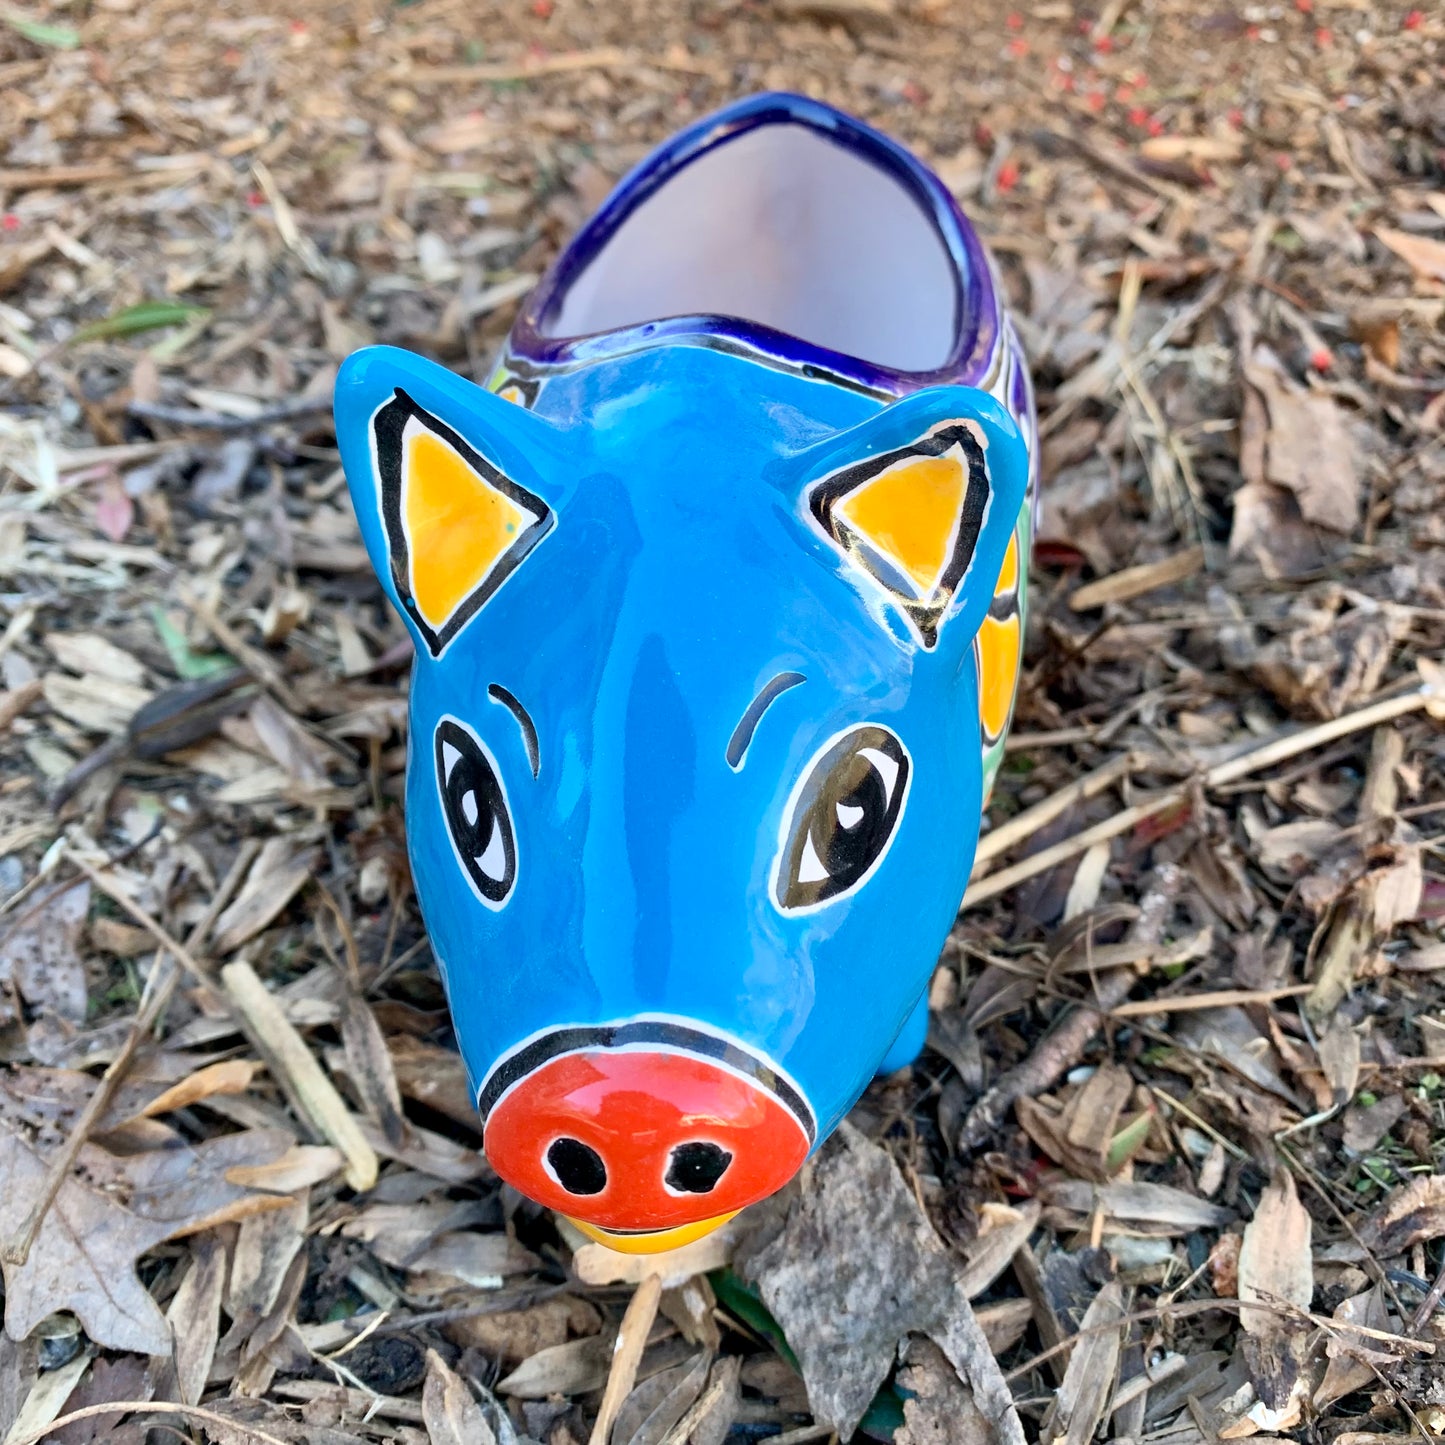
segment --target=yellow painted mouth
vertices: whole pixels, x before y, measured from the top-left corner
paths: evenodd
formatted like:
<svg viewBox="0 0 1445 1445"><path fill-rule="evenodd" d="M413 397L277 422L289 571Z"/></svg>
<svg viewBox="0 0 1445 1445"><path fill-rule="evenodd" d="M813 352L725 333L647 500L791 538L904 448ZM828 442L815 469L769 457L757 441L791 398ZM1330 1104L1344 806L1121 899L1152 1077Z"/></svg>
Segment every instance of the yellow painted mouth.
<svg viewBox="0 0 1445 1445"><path fill-rule="evenodd" d="M665 1229L631 1232L609 1230L568 1216L568 1221L589 1238L616 1252L633 1255L650 1255L678 1248L705 1237L734 1217L738 1210L704 1220Z"/></svg>

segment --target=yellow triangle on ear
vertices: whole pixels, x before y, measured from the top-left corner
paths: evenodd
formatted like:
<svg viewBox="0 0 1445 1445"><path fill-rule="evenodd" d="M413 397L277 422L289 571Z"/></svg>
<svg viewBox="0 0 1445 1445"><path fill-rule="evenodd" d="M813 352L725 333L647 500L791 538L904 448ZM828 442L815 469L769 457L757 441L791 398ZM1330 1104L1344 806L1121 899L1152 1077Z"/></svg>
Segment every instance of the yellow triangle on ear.
<svg viewBox="0 0 1445 1445"><path fill-rule="evenodd" d="M932 647L952 601L971 564L988 499L989 484L983 449L971 423L959 421L941 424L911 444L842 468L810 486L807 503L815 519L847 560L885 590L910 621L926 647Z"/></svg>
<svg viewBox="0 0 1445 1445"><path fill-rule="evenodd" d="M967 482L966 470L959 457L946 455L901 461L858 487L839 503L835 511L865 540L906 573L917 584L922 597L933 593L951 556L951 544L963 505Z"/></svg>
<svg viewBox="0 0 1445 1445"><path fill-rule="evenodd" d="M409 545L412 596L421 615L435 629L440 629L471 593L480 587L497 561L536 518L473 469L452 446L430 431L417 426L407 429L403 467L403 518Z"/></svg>
<svg viewBox="0 0 1445 1445"><path fill-rule="evenodd" d="M399 390L373 417L372 426L383 518L396 594L433 656L439 655L460 629L482 607L553 524L553 514L540 498L508 477L455 432Z"/></svg>

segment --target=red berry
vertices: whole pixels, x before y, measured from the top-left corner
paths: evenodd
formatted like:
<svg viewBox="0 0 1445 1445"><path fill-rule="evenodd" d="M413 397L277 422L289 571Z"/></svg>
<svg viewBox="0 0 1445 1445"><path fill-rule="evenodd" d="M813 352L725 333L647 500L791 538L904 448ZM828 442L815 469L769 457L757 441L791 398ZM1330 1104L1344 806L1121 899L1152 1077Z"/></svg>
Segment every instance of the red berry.
<svg viewBox="0 0 1445 1445"><path fill-rule="evenodd" d="M1019 168L1016 163L1011 160L1006 160L999 168L995 180L996 188L1002 192L1011 191L1017 184L1020 174Z"/></svg>
<svg viewBox="0 0 1445 1445"><path fill-rule="evenodd" d="M1163 122L1156 117L1150 117L1146 128L1150 137L1157 137L1163 134L1165 127Z"/></svg>
<svg viewBox="0 0 1445 1445"><path fill-rule="evenodd" d="M1121 104L1126 104L1133 98L1134 92L1133 87L1127 84L1120 84L1115 91L1114 96L1115 101Z"/></svg>
<svg viewBox="0 0 1445 1445"><path fill-rule="evenodd" d="M1245 35L1247 39L1251 41L1259 40L1261 30L1259 24L1251 24L1246 27Z"/></svg>
<svg viewBox="0 0 1445 1445"><path fill-rule="evenodd" d="M537 17L544 20L551 16L553 9L552 0L532 0L532 13Z"/></svg>
<svg viewBox="0 0 1445 1445"><path fill-rule="evenodd" d="M304 35L307 31L308 27L305 21L298 19L293 19L290 23L290 30L292 34L297 36Z"/></svg>
<svg viewBox="0 0 1445 1445"><path fill-rule="evenodd" d="M1016 31L1022 30L1024 26L1024 18L1019 12L1015 11L1009 13L1006 18L1006 25L1008 29Z"/></svg>
<svg viewBox="0 0 1445 1445"><path fill-rule="evenodd" d="M261 191L253 189L249 191L246 198L246 202L248 206L254 209L259 208L265 204L265 199L264 195Z"/></svg>
<svg viewBox="0 0 1445 1445"><path fill-rule="evenodd" d="M1029 50L1029 43L1021 37L1015 37L1008 41L1007 48L1010 54L1020 58L1027 55Z"/></svg>
<svg viewBox="0 0 1445 1445"><path fill-rule="evenodd" d="M1407 30L1416 30L1422 27L1424 16L1423 11L1419 9L1412 9L1405 17L1403 21L1403 28Z"/></svg>
<svg viewBox="0 0 1445 1445"><path fill-rule="evenodd" d="M1308 14L1313 12L1313 0L1295 0L1295 7L1297 11L1303 14Z"/></svg>
<svg viewBox="0 0 1445 1445"><path fill-rule="evenodd" d="M1107 54L1112 52L1114 48L1114 42L1111 36L1107 35L1103 35L1094 40L1094 48L1101 53Z"/></svg>
<svg viewBox="0 0 1445 1445"><path fill-rule="evenodd" d="M1322 26L1316 28L1314 34L1315 44L1321 48L1329 48L1333 42L1333 34L1330 28Z"/></svg>
<svg viewBox="0 0 1445 1445"><path fill-rule="evenodd" d="M1241 108L1236 107L1228 109L1227 116L1228 123L1235 129L1241 129L1244 124L1244 114Z"/></svg>
<svg viewBox="0 0 1445 1445"><path fill-rule="evenodd" d="M8 232L12 232L18 229L21 223L19 217L13 213L7 212L0 216L0 228Z"/></svg>
<svg viewBox="0 0 1445 1445"><path fill-rule="evenodd" d="M1130 124L1136 127L1145 127L1149 120L1148 112L1143 106L1136 106L1129 111L1127 117Z"/></svg>
<svg viewBox="0 0 1445 1445"><path fill-rule="evenodd" d="M1321 346L1313 350L1309 358L1309 366L1314 370L1321 372L1329 370L1334 365L1334 358L1332 353L1328 348Z"/></svg>
<svg viewBox="0 0 1445 1445"><path fill-rule="evenodd" d="M1103 111L1107 102L1104 94L1100 91L1090 92L1087 98L1087 105L1092 112L1098 113Z"/></svg>

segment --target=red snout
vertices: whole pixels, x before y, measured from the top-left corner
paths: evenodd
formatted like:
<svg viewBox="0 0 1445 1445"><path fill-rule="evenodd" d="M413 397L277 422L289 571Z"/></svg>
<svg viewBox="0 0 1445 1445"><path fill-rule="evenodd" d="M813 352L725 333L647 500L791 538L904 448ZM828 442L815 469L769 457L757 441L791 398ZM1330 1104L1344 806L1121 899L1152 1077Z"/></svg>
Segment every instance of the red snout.
<svg viewBox="0 0 1445 1445"><path fill-rule="evenodd" d="M768 1089L705 1058L656 1049L633 1050L597 1048L566 1054L543 1063L513 1086L490 1112L485 1128L485 1154L501 1177L538 1202L605 1230L634 1231L666 1229L726 1215L775 1192L791 1178L809 1151L806 1133L791 1111Z"/></svg>

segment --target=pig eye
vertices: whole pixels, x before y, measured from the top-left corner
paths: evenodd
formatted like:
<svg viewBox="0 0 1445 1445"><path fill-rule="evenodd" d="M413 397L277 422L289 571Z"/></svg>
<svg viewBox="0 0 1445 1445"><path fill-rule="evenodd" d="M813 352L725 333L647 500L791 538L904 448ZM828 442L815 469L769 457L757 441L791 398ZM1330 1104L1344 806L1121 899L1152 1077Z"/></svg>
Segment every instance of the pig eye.
<svg viewBox="0 0 1445 1445"><path fill-rule="evenodd" d="M441 721L435 735L435 756L439 790L448 831L459 861L482 901L492 908L500 907L511 892L516 876L516 848L506 796L492 759L471 731L452 719Z"/></svg>
<svg viewBox="0 0 1445 1445"><path fill-rule="evenodd" d="M908 789L911 762L899 738L878 725L855 728L834 741L813 759L793 800L779 864L776 891L778 905L786 911L814 907L850 892L866 879L884 855L898 823Z"/></svg>

